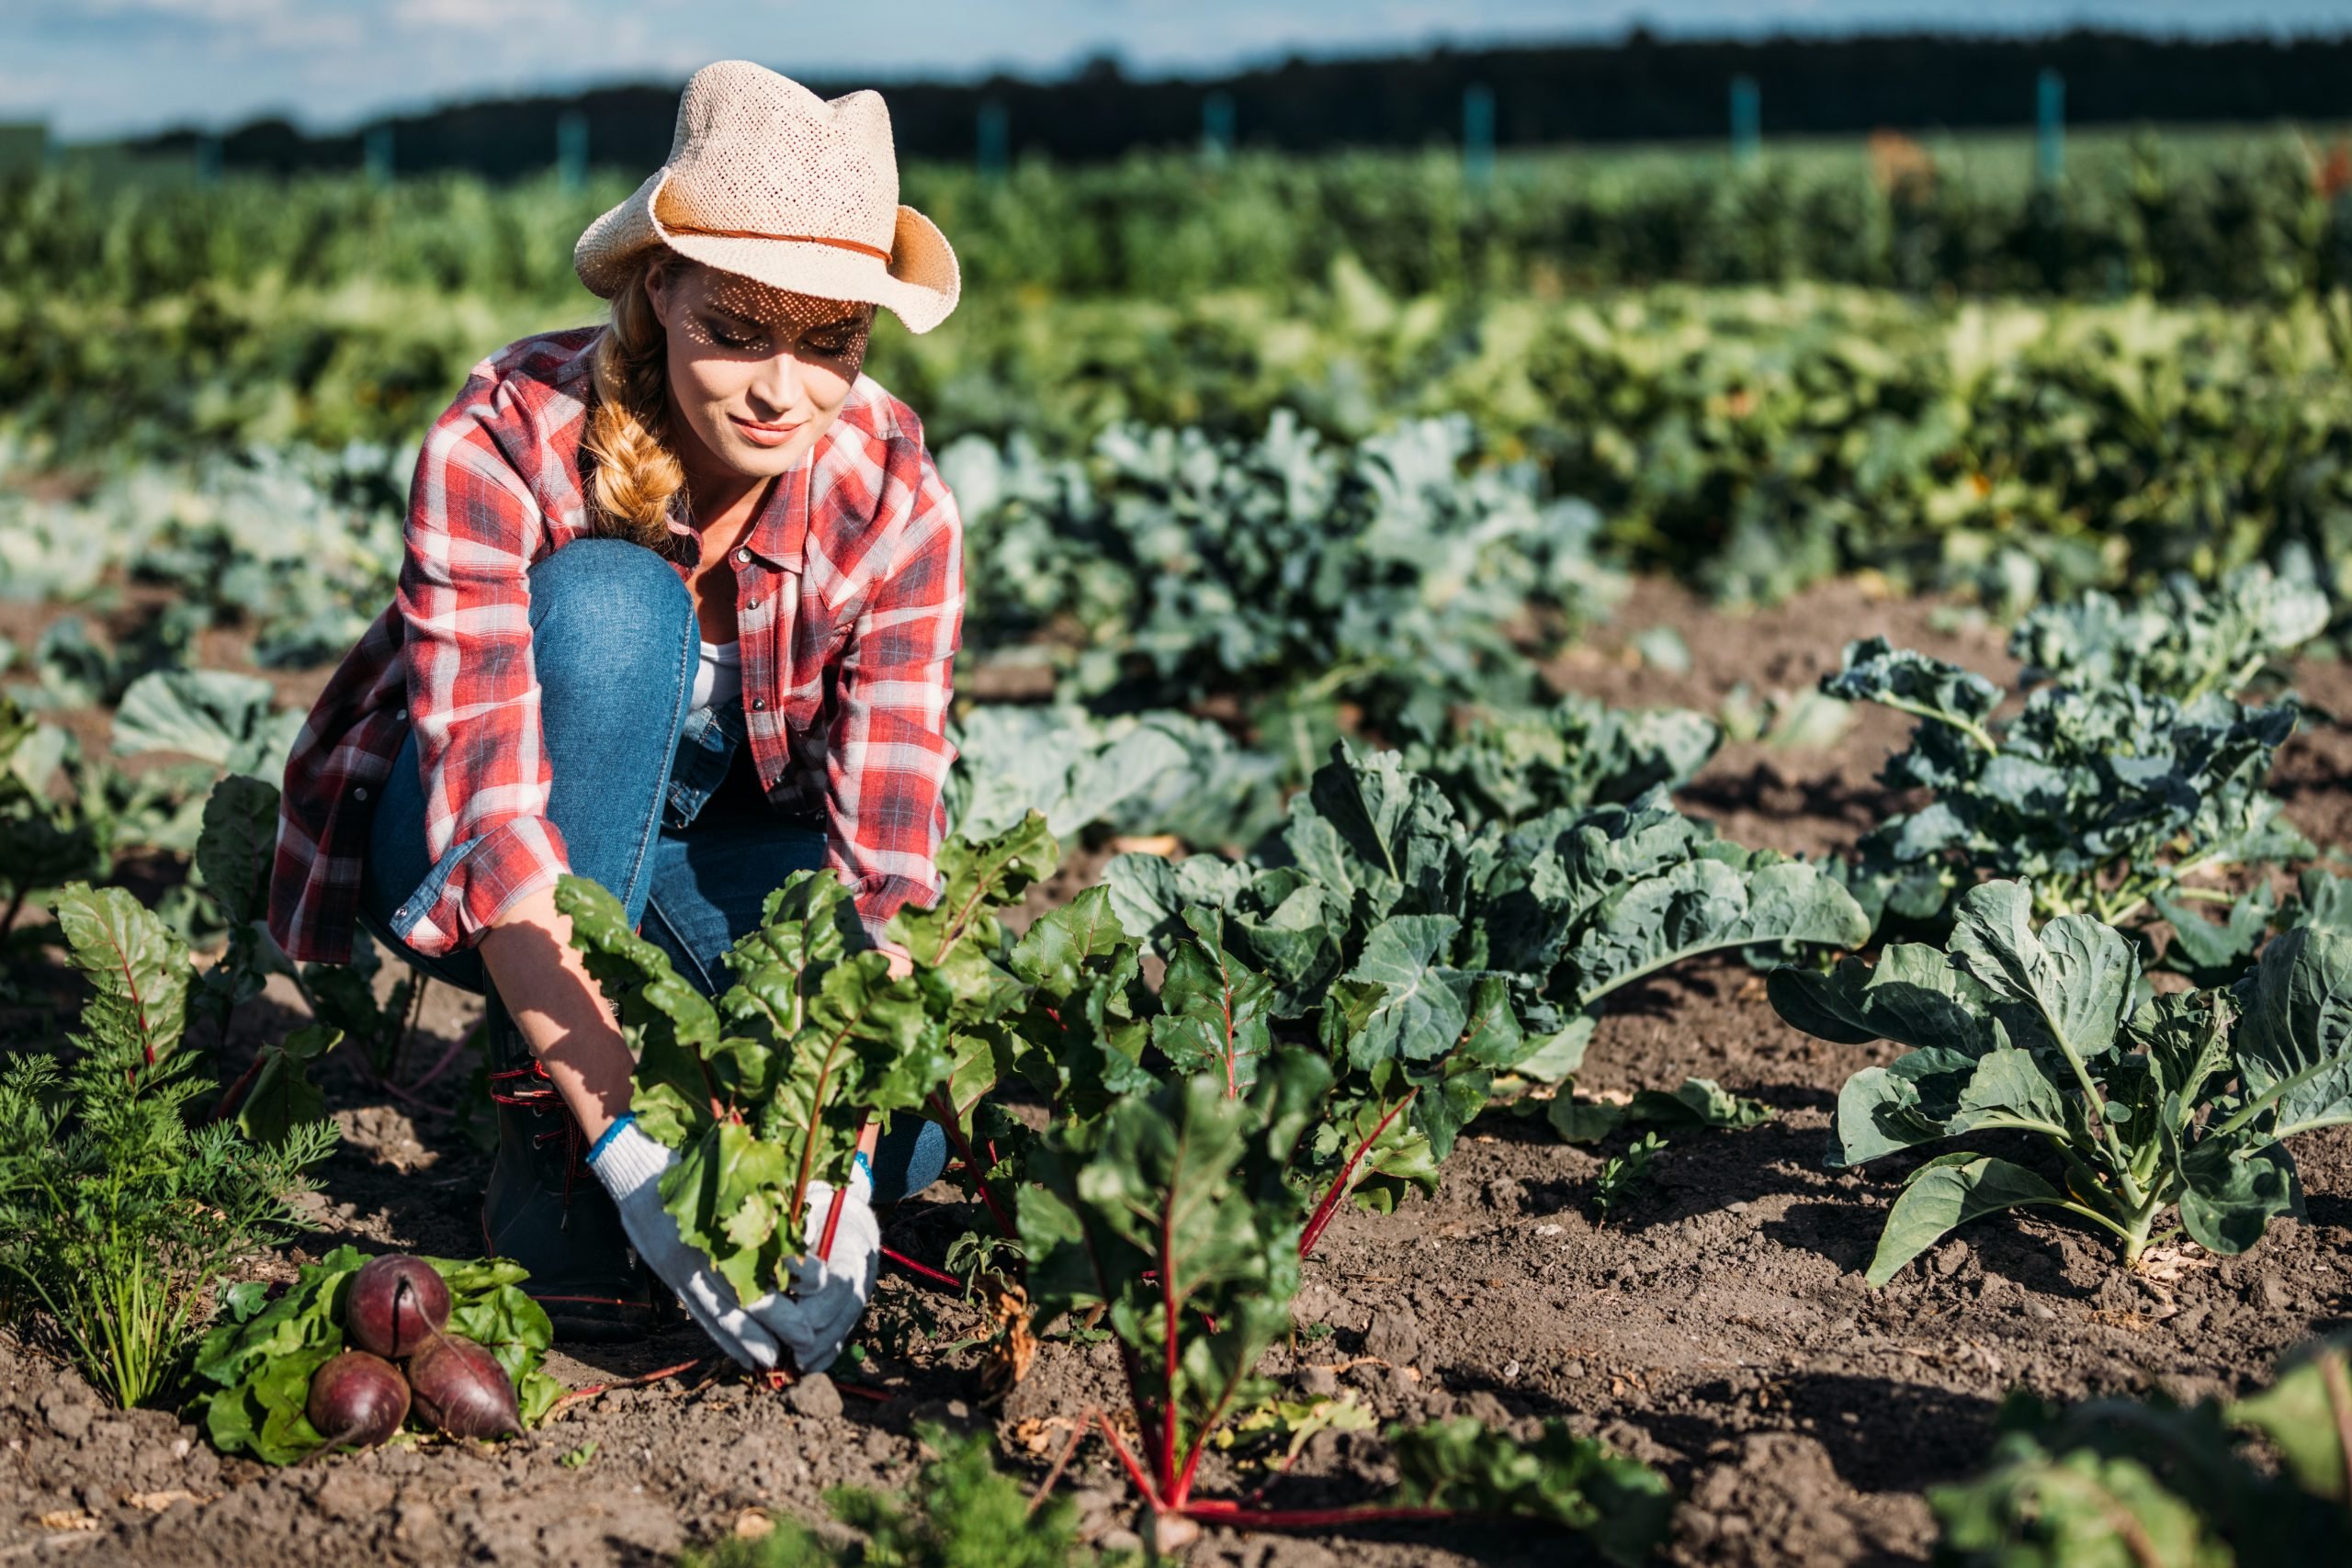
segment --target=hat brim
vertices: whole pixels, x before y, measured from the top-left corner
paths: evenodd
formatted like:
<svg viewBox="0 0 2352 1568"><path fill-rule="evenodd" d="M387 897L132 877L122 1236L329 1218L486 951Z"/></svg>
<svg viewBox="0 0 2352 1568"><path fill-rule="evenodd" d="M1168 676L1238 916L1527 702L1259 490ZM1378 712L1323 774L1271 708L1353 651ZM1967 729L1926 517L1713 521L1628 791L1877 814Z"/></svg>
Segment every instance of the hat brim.
<svg viewBox="0 0 2352 1568"><path fill-rule="evenodd" d="M629 197L600 217L583 232L575 249L575 271L590 291L609 299L626 281L636 260L651 245L662 244L690 259L777 288L828 299L873 303L891 310L911 333L925 333L946 318L960 297L960 270L952 249L934 223L911 206L899 206L889 261L832 245L804 241L729 238L672 232L661 221L654 209L670 172L666 166L648 178Z"/></svg>

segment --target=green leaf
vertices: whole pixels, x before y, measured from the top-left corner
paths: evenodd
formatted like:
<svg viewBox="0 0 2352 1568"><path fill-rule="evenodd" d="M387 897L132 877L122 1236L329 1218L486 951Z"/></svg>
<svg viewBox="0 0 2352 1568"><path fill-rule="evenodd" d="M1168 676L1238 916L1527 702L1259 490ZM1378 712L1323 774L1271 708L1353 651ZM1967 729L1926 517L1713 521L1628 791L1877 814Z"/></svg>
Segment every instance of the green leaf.
<svg viewBox="0 0 2352 1568"><path fill-rule="evenodd" d="M1767 994L1783 1021L1811 1035L1842 1043L1864 1044L1882 1038L1910 1046L1934 1045L1978 1055L1992 1049L2002 1036L1990 1013L1986 988L1939 950L1920 944L1890 944L1873 966L1856 957L1844 958L1828 975L1784 964L1767 975Z"/></svg>
<svg viewBox="0 0 2352 1568"><path fill-rule="evenodd" d="M1452 916L1395 916L1371 931L1357 964L1341 978L1357 1003L1349 1009L1346 1051L1358 1067L1390 1059L1425 1060L1453 1048L1463 1039L1470 1020L1466 995L1473 978L1451 968L1442 960L1462 923Z"/></svg>
<svg viewBox="0 0 2352 1568"><path fill-rule="evenodd" d="M2352 1472L2352 1455L2348 1455L2346 1433L2352 1433L2352 1357L2341 1334L2300 1349L2283 1367L2270 1388L2228 1404L2225 1414L2231 1424L2254 1428L2276 1446L2292 1477L2304 1491L2341 1506L2347 1501L2347 1473Z"/></svg>
<svg viewBox="0 0 2352 1568"><path fill-rule="evenodd" d="M2021 1205L2061 1203L2064 1198L2036 1174L2008 1161L1962 1151L1937 1158L1913 1174L1891 1209L1877 1251L1864 1277L1872 1287L1884 1286L1901 1268L1957 1226L1988 1214Z"/></svg>
<svg viewBox="0 0 2352 1568"><path fill-rule="evenodd" d="M2190 1506L2170 1493L2139 1460L2085 1449L2053 1457L2021 1435L2004 1443L2004 1463L1980 1481L1929 1488L1928 1499L1943 1529L1941 1551L1957 1562L2076 1568L2225 1568L2235 1559Z"/></svg>
<svg viewBox="0 0 2352 1568"><path fill-rule="evenodd" d="M232 929L265 918L266 910L267 884L275 852L279 801L278 788L264 780L233 775L220 780L207 798L195 859L199 874Z"/></svg>
<svg viewBox="0 0 2352 1568"><path fill-rule="evenodd" d="M1630 981L1701 953L1747 944L1797 942L1851 947L1868 940L1869 923L1849 891L1812 864L1733 852L1740 863L1713 857L1684 860L1657 875L1645 876L1611 896L1568 954L1577 995L1586 1003Z"/></svg>
<svg viewBox="0 0 2352 1568"><path fill-rule="evenodd" d="M2235 996L2242 1015L2231 1039L2249 1101L2276 1109L2272 1137L2281 1140L2301 1131L2352 1122L2352 937L2304 926L2281 935L2264 951L2257 967L2237 985Z"/></svg>
<svg viewBox="0 0 2352 1568"><path fill-rule="evenodd" d="M324 1119L327 1111L323 1093L309 1077L305 1064L323 1056L343 1040L342 1031L315 1023L298 1031L281 1044L263 1045L257 1070L238 1109L237 1125L254 1144L273 1147L286 1145L297 1126Z"/></svg>
<svg viewBox="0 0 2352 1568"><path fill-rule="evenodd" d="M2182 1183L2177 1199L2183 1227L2198 1244L2215 1255L2233 1256L2245 1251L2260 1240L2273 1216L2302 1212L2301 1196L2292 1164L2284 1148L2275 1145L2251 1150L2233 1145L2233 1140L2208 1138L2185 1152L2173 1148L2171 1159Z"/></svg>
<svg viewBox="0 0 2352 1568"><path fill-rule="evenodd" d="M2034 932L2031 889L2018 882L1990 882L1966 890L1957 902L1951 959L1984 987L1992 1000L2030 1010L2052 1042L2078 1060L2086 1064L2109 1052L2130 1009L2139 968L2122 934L2086 916L2061 916Z"/></svg>
<svg viewBox="0 0 2352 1568"><path fill-rule="evenodd" d="M1678 1128L1742 1130L1758 1125L1771 1118L1771 1111L1759 1100L1736 1095L1722 1089L1714 1080L1690 1077L1671 1093L1651 1090L1637 1090L1627 1111L1629 1119L1636 1124Z"/></svg>
<svg viewBox="0 0 2352 1568"><path fill-rule="evenodd" d="M1575 1437L1559 1419L1545 1422L1539 1437L1526 1445L1484 1427L1475 1417L1460 1416L1412 1427L1394 1425L1385 1433L1398 1471L1397 1506L1450 1508L1463 1513L1523 1518L1583 1533L1606 1561L1628 1568L1648 1562L1668 1539L1675 1500L1665 1478L1638 1461L1614 1453L1596 1439Z"/></svg>
<svg viewBox="0 0 2352 1568"><path fill-rule="evenodd" d="M137 1052L148 1067L169 1055L182 1040L192 967L187 950L158 919L123 887L93 888L77 881L60 890L51 908L70 946L73 963L88 978L94 993L83 1010L83 1028L94 1044Z"/></svg>
<svg viewBox="0 0 2352 1568"><path fill-rule="evenodd" d="M1151 1023L1151 1039L1181 1075L1208 1074L1223 1078L1228 1097L1238 1097L1254 1085L1259 1061L1272 1046L1267 1017L1272 996L1271 983L1238 962L1226 948L1222 917L1214 910L1188 909L1184 918L1197 938L1178 942L1171 951L1160 996L1165 1013Z"/></svg>

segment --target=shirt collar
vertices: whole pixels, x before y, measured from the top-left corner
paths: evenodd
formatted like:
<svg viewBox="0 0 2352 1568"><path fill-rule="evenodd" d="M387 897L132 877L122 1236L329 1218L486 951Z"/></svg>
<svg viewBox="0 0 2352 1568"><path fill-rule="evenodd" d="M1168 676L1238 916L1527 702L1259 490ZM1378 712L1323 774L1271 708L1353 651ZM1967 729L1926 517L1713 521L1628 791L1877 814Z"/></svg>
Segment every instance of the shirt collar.
<svg viewBox="0 0 2352 1568"><path fill-rule="evenodd" d="M830 429L794 467L786 470L771 489L768 498L744 541L744 547L777 570L797 572L803 571L814 473L819 455L832 436Z"/></svg>

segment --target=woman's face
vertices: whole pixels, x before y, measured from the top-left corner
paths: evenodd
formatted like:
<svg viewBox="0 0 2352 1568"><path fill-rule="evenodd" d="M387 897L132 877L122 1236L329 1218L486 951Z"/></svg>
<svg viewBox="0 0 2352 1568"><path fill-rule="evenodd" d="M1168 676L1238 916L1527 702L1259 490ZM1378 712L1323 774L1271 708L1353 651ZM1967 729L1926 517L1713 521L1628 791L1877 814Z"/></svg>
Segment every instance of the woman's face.
<svg viewBox="0 0 2352 1568"><path fill-rule="evenodd" d="M765 479L788 470L827 430L852 389L867 344L875 307L786 291L699 264L679 261L649 271L644 287L667 333L667 365L673 432L681 460L691 475Z"/></svg>

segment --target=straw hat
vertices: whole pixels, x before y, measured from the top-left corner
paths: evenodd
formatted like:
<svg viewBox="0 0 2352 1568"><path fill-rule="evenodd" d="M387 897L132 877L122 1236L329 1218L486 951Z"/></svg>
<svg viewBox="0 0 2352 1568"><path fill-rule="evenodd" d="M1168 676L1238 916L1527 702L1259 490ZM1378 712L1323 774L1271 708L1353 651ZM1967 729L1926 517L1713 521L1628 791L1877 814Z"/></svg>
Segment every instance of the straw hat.
<svg viewBox="0 0 2352 1568"><path fill-rule="evenodd" d="M575 269L584 285L602 298L617 292L642 251L657 243L717 268L792 292L888 306L914 333L925 333L949 315L960 294L960 274L954 253L935 225L915 209L901 205L888 112L878 93L861 90L827 101L788 78L751 62L724 60L698 70L684 87L668 161L626 200L591 223L575 247Z"/></svg>

